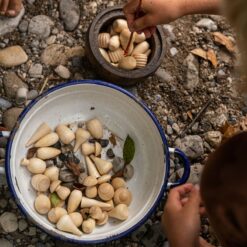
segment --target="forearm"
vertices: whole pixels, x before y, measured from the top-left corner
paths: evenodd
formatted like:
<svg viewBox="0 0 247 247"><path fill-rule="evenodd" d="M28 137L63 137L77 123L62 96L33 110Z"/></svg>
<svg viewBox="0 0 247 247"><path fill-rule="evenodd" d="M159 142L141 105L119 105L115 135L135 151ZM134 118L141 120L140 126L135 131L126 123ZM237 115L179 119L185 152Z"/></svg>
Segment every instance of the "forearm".
<svg viewBox="0 0 247 247"><path fill-rule="evenodd" d="M182 15L199 14L220 14L221 10L220 12L221 8L222 0L180 0L182 1L181 5L181 9Z"/></svg>

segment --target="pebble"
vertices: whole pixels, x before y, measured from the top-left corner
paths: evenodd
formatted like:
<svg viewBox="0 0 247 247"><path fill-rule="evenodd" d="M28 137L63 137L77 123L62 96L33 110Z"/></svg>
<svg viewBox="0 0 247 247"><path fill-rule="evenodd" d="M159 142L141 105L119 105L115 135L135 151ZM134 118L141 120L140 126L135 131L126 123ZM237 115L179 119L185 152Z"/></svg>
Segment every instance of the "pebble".
<svg viewBox="0 0 247 247"><path fill-rule="evenodd" d="M17 91L19 88L23 88L23 87L27 88L27 85L17 76L15 72L9 72L4 76L3 80L3 84L6 96L9 98L15 99Z"/></svg>
<svg viewBox="0 0 247 247"><path fill-rule="evenodd" d="M71 75L70 71L65 67L66 66L60 65L55 68L55 72L62 78L65 79L69 79Z"/></svg>
<svg viewBox="0 0 247 247"><path fill-rule="evenodd" d="M56 36L54 35L51 36L46 39L46 44L49 45L54 44L56 40Z"/></svg>
<svg viewBox="0 0 247 247"><path fill-rule="evenodd" d="M90 13L94 15L97 13L97 7L98 7L96 2L91 2L87 5L89 6L86 6L87 11L88 9L89 15Z"/></svg>
<svg viewBox="0 0 247 247"><path fill-rule="evenodd" d="M2 238L0 238L0 246L3 247L13 247L13 244L7 240Z"/></svg>
<svg viewBox="0 0 247 247"><path fill-rule="evenodd" d="M12 130L16 123L19 116L23 109L22 108L18 108L14 107L15 108L11 108L4 112L3 117L3 122L4 126L8 129L6 130Z"/></svg>
<svg viewBox="0 0 247 247"><path fill-rule="evenodd" d="M54 23L48 16L44 15L36 15L38 16L34 16L31 20L28 27L28 31L30 34L34 34L38 36L39 38L44 39L48 37L49 37L51 31L51 27L54 26Z"/></svg>
<svg viewBox="0 0 247 247"><path fill-rule="evenodd" d="M199 83L199 64L198 60L194 55L190 54L189 54L185 60L183 64L185 68L186 74L186 79L184 84L185 88L192 91L196 88Z"/></svg>
<svg viewBox="0 0 247 247"><path fill-rule="evenodd" d="M29 91L28 91L27 95L27 99L30 100L32 100L36 98L39 94L37 90L31 90Z"/></svg>
<svg viewBox="0 0 247 247"><path fill-rule="evenodd" d="M19 220L18 224L18 228L20 232L24 231L28 226L27 222L23 219L22 219L20 220Z"/></svg>
<svg viewBox="0 0 247 247"><path fill-rule="evenodd" d="M63 181L61 182L69 183L75 181L75 177L73 173L68 170L60 170L59 175L59 180Z"/></svg>
<svg viewBox="0 0 247 247"><path fill-rule="evenodd" d="M23 7L20 12L16 17L12 18L6 18L5 16L1 16L0 19L0 36L4 36L2 35L13 32L15 29L19 24L25 12L25 10Z"/></svg>
<svg viewBox="0 0 247 247"><path fill-rule="evenodd" d="M172 135L173 133L173 129L172 128L168 123L166 130L166 131L168 135Z"/></svg>
<svg viewBox="0 0 247 247"><path fill-rule="evenodd" d="M172 128L178 135L180 133L180 129L177 123L173 123Z"/></svg>
<svg viewBox="0 0 247 247"><path fill-rule="evenodd" d="M0 208L4 209L5 208L7 207L8 203L8 201L6 199L2 198L0 200ZM0 244L0 246L1 246L1 245Z"/></svg>
<svg viewBox="0 0 247 247"><path fill-rule="evenodd" d="M170 53L173 58L178 52L177 48L173 47L170 49Z"/></svg>
<svg viewBox="0 0 247 247"><path fill-rule="evenodd" d="M124 168L124 160L121 158L117 156L113 159L112 163L113 165L113 171L116 173Z"/></svg>
<svg viewBox="0 0 247 247"><path fill-rule="evenodd" d="M28 72L31 77L36 78L40 78L42 76L43 66L41 64L37 63L38 64L32 64Z"/></svg>
<svg viewBox="0 0 247 247"><path fill-rule="evenodd" d="M21 21L18 28L19 28L20 32L24 32L23 33L27 32L29 23L27 20L22 20L24 21Z"/></svg>
<svg viewBox="0 0 247 247"><path fill-rule="evenodd" d="M176 37L173 31L174 27L173 26L169 24L165 24L164 26L163 24L163 29L167 40L168 39L170 41L175 41Z"/></svg>
<svg viewBox="0 0 247 247"><path fill-rule="evenodd" d="M28 236L35 236L36 234L36 227L29 227L29 231L27 233Z"/></svg>
<svg viewBox="0 0 247 247"><path fill-rule="evenodd" d="M0 148L0 159L4 159L6 154L6 152L4 148Z"/></svg>
<svg viewBox="0 0 247 247"><path fill-rule="evenodd" d="M185 137L181 139L177 139L175 143L177 147L181 149L188 157L192 159L196 159L200 157L200 156L204 154L203 141L201 137L197 135L188 135L190 136L185 136Z"/></svg>
<svg viewBox="0 0 247 247"><path fill-rule="evenodd" d="M0 109L4 111L5 110L10 109L8 108L12 107L12 103L5 99L1 97L0 98Z"/></svg>
<svg viewBox="0 0 247 247"><path fill-rule="evenodd" d="M9 68L20 65L24 63L28 60L28 57L22 47L17 45L18 46L13 46L5 48L1 50L0 51L0 66L2 66L8 68Z"/></svg>
<svg viewBox="0 0 247 247"><path fill-rule="evenodd" d="M27 95L28 89L26 88L20 88L17 90L16 99L16 103L17 105L21 105L25 103L27 99Z"/></svg>
<svg viewBox="0 0 247 247"><path fill-rule="evenodd" d="M3 213L0 217L0 224L2 228L6 233L15 232L18 228L17 216L15 214L8 212Z"/></svg>
<svg viewBox="0 0 247 247"><path fill-rule="evenodd" d="M61 0L59 6L59 10L60 16L64 23L64 27L66 31L74 31L78 24L80 19L80 12L79 5L77 4L72 0Z"/></svg>
<svg viewBox="0 0 247 247"><path fill-rule="evenodd" d="M209 31L216 31L218 28L214 21L208 18L204 18L202 19L196 23L196 26L200 27L205 28Z"/></svg>
<svg viewBox="0 0 247 247"><path fill-rule="evenodd" d="M165 70L166 69L160 68L156 71L155 75L163 82L169 83L170 82L174 79L173 78L170 74L170 73Z"/></svg>
<svg viewBox="0 0 247 247"><path fill-rule="evenodd" d="M205 139L212 147L216 147L220 145L222 141L222 135L220 131L210 131L205 134Z"/></svg>

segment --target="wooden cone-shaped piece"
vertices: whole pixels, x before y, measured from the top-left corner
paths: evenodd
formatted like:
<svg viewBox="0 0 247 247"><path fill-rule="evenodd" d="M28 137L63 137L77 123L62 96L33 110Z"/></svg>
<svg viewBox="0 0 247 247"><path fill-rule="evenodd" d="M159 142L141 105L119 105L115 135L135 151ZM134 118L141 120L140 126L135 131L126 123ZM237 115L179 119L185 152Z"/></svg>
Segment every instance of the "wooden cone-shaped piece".
<svg viewBox="0 0 247 247"><path fill-rule="evenodd" d="M95 151L94 152L96 157L100 155L102 150L102 149L101 145L97 142L95 142Z"/></svg>
<svg viewBox="0 0 247 247"><path fill-rule="evenodd" d="M31 137L26 144L26 148L27 147L31 145L46 135L52 132L51 128L45 123L44 123L39 126L39 127Z"/></svg>
<svg viewBox="0 0 247 247"><path fill-rule="evenodd" d="M120 204L118 205L109 212L108 213L109 217L115 218L123 221L127 219L128 217L128 207L124 204Z"/></svg>
<svg viewBox="0 0 247 247"><path fill-rule="evenodd" d="M94 164L89 157L85 157L86 162L87 166L88 173L89 175L94 177L96 178L100 177L100 175L96 168Z"/></svg>
<svg viewBox="0 0 247 247"><path fill-rule="evenodd" d="M75 134L76 141L75 144L74 148L74 152L77 152L80 146L90 138L90 133L87 131L81 128L78 128Z"/></svg>
<svg viewBox="0 0 247 247"><path fill-rule="evenodd" d="M83 143L81 147L82 154L85 156L87 156L94 153L95 151L95 145L90 143Z"/></svg>
<svg viewBox="0 0 247 247"><path fill-rule="evenodd" d="M56 227L60 230L66 232L67 232L80 236L82 235L82 233L76 226L73 222L70 216L69 215L65 215L61 217L57 223Z"/></svg>
<svg viewBox="0 0 247 247"><path fill-rule="evenodd" d="M54 158L60 154L61 152L60 150L52 147L42 147L37 150L37 157L43 160L51 159Z"/></svg>
<svg viewBox="0 0 247 247"><path fill-rule="evenodd" d="M59 138L57 134L55 133L50 133L40 139L39 141L34 144L34 147L48 147L53 145L58 142Z"/></svg>
<svg viewBox="0 0 247 247"><path fill-rule="evenodd" d="M63 216L67 214L67 212L64 208L60 207L57 207L53 208L49 211L47 216L48 216L49 221L53 223L57 223L59 219Z"/></svg>
<svg viewBox="0 0 247 247"><path fill-rule="evenodd" d="M76 226L76 227L80 227L82 225L83 219L82 215L78 212L74 212L68 215L71 217L71 218L73 222Z"/></svg>
<svg viewBox="0 0 247 247"><path fill-rule="evenodd" d="M73 212L77 209L81 202L82 196L82 192L79 190L73 190L68 200L68 205L67 209L69 214Z"/></svg>
<svg viewBox="0 0 247 247"><path fill-rule="evenodd" d="M101 122L96 118L94 119L89 120L86 124L86 126L88 130L94 138L101 139L103 136L103 127Z"/></svg>
<svg viewBox="0 0 247 247"><path fill-rule="evenodd" d="M56 132L58 135L62 143L66 144L70 144L75 138L75 135L73 131L65 125L63 124L61 124L56 127Z"/></svg>
<svg viewBox="0 0 247 247"><path fill-rule="evenodd" d="M100 201L92 199L90 199L86 197L82 197L81 204L81 208L90 208L94 206L103 207L103 208L107 208L111 207L111 205L106 203L104 203Z"/></svg>
<svg viewBox="0 0 247 247"><path fill-rule="evenodd" d="M59 168L55 166L50 166L52 167L49 167L45 170L44 175L45 175L52 181L57 181L59 177Z"/></svg>
<svg viewBox="0 0 247 247"><path fill-rule="evenodd" d="M100 174L103 175L108 173L112 170L113 166L111 162L104 160L101 159L92 155L91 154L90 159L91 157L94 162Z"/></svg>

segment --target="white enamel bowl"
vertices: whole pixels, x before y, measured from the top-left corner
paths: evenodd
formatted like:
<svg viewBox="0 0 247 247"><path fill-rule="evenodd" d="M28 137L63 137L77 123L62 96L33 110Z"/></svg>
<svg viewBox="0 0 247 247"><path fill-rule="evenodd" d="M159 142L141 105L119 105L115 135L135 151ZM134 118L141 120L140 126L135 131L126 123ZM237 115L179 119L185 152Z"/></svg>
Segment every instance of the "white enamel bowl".
<svg viewBox="0 0 247 247"><path fill-rule="evenodd" d="M39 227L48 233L56 237L61 239L78 243L100 243L119 238L130 233L144 222L153 211L167 188L167 181L169 170L169 153L168 148L164 134L158 122L152 113L132 95L126 91L116 86L106 83L98 81L75 81L60 85L50 90L29 104L20 117L17 124L10 137L7 150L7 155L5 167L8 184L11 191L21 211ZM129 209L129 219L123 222L112 221L106 225L101 227L97 227L93 233L88 235L84 234L80 237L59 231L45 217L40 215L35 211L33 206L36 193L32 188L30 182L30 174L25 168L20 166L20 161L26 154L25 144L35 130L42 122L46 122L49 126L54 127L60 123L68 123L81 120L87 120L96 116L110 129L121 137L125 138L128 134L134 139L136 146L136 153L132 163L135 169L134 177L128 182L128 186L133 195L133 201ZM186 174L176 185L184 182L188 176L188 169Z"/></svg>

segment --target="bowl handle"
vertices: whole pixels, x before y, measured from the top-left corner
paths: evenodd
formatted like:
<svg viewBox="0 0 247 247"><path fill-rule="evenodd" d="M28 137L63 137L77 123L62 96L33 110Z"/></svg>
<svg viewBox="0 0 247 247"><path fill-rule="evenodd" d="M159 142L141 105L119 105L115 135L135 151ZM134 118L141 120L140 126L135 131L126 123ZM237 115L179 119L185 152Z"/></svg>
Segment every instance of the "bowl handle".
<svg viewBox="0 0 247 247"><path fill-rule="evenodd" d="M174 154L180 157L183 163L184 167L184 173L182 177L175 182L169 182L167 186L168 188L168 189L184 184L188 180L190 173L190 162L188 158L185 154L184 152L177 148L169 148L169 152Z"/></svg>
<svg viewBox="0 0 247 247"><path fill-rule="evenodd" d="M7 137L7 139L10 135L10 132L8 131L0 131L0 137ZM5 168L1 166L0 167L0 174L5 174Z"/></svg>

